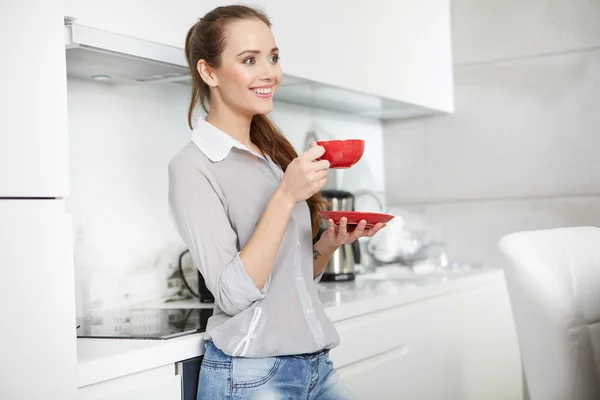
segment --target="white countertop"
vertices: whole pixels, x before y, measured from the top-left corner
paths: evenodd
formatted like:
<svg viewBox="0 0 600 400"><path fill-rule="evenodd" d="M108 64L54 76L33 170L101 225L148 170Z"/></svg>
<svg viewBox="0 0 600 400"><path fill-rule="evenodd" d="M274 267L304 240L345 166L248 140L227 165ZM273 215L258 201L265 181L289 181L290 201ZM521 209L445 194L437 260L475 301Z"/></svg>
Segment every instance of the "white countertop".
<svg viewBox="0 0 600 400"><path fill-rule="evenodd" d="M357 276L356 280L351 282L327 283L319 283L319 296L330 319L334 322L414 302L503 280L503 272L497 268L458 274L415 274L396 267L385 267L379 269L377 273ZM78 339L78 365L79 387L85 386L189 359L203 354L203 334L199 333L166 340L100 339ZM135 308L203 308L211 306L205 304L201 304L195 300L165 303L159 301L139 304Z"/></svg>

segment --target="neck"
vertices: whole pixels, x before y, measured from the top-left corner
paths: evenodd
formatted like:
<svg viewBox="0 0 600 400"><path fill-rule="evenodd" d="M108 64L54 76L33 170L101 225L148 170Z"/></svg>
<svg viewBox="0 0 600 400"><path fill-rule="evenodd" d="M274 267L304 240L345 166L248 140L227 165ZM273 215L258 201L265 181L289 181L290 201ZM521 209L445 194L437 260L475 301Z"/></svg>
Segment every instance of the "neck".
<svg viewBox="0 0 600 400"><path fill-rule="evenodd" d="M211 102L209 112L207 116L207 122L208 122L220 130L226 133L248 148L252 148L252 143L250 137L250 125L253 117L251 117L237 113L225 106L216 102Z"/></svg>

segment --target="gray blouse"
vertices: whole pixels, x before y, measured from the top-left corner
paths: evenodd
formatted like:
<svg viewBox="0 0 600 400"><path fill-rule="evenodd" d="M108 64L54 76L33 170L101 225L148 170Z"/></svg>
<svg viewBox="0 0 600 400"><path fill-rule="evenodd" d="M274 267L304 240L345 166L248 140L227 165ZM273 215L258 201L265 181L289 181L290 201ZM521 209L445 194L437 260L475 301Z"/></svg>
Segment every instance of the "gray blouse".
<svg viewBox="0 0 600 400"><path fill-rule="evenodd" d="M262 290L258 289L246 272L239 255L253 233L271 196L277 188L283 176L283 171L269 157L265 158L241 144L203 119L199 119L192 133L192 141L173 157L169 165L169 205L172 219L215 299L214 315L209 319L205 339L212 339L218 348L231 356L264 357L309 353L336 346L339 342L337 331L326 315L318 297L316 283L320 277L313 279L312 234L309 209L306 202L298 203L292 213L269 278Z"/></svg>

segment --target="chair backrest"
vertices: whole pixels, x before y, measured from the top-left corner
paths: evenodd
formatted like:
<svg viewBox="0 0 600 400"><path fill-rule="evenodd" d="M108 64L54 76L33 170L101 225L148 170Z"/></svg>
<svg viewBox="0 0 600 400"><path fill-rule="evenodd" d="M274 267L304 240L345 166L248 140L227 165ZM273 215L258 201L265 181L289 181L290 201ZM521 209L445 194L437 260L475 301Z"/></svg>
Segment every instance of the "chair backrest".
<svg viewBox="0 0 600 400"><path fill-rule="evenodd" d="M574 227L513 233L502 238L499 243L500 248L510 261L505 267L505 274L518 336L523 366L530 396L535 400L585 400L600 399L600 228L590 227Z"/></svg>

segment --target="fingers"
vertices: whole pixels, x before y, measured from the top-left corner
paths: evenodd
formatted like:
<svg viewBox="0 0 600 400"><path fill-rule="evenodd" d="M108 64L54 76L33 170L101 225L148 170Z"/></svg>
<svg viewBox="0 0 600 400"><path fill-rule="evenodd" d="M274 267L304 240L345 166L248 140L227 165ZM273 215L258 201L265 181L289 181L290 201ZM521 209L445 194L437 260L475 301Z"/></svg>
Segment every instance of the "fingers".
<svg viewBox="0 0 600 400"><path fill-rule="evenodd" d="M344 237L348 235L347 226L347 219L346 217L342 217L340 220L339 226L338 229L338 234L343 237Z"/></svg>
<svg viewBox="0 0 600 400"><path fill-rule="evenodd" d="M330 235L334 235L331 237L335 237L336 229L335 223L334 223L333 219L328 219L328 226L327 230Z"/></svg>
<svg viewBox="0 0 600 400"><path fill-rule="evenodd" d="M326 170L321 170L319 171L318 171L312 175L312 180L314 181L318 181L322 179L327 178L328 174L328 171Z"/></svg>
<svg viewBox="0 0 600 400"><path fill-rule="evenodd" d="M356 226L352 233L352 239L355 240L363 236L364 234L367 223L366 220L361 220Z"/></svg>
<svg viewBox="0 0 600 400"><path fill-rule="evenodd" d="M325 152L325 151L324 147L316 145L315 145L301 155L300 158L305 159L311 161L313 161L317 159L322 156Z"/></svg>
<svg viewBox="0 0 600 400"><path fill-rule="evenodd" d="M313 195L320 191L327 183L327 177L325 177L318 180L313 180L311 184L312 194Z"/></svg>
<svg viewBox="0 0 600 400"><path fill-rule="evenodd" d="M310 165L313 169L318 171L321 170L325 170L329 169L330 165L330 162L327 160L318 160L320 161L312 162Z"/></svg>
<svg viewBox="0 0 600 400"><path fill-rule="evenodd" d="M319 171L326 171L328 170L330 165L329 161L325 160L319 160L321 161L311 162L306 162L300 165L302 169L305 173L309 173Z"/></svg>
<svg viewBox="0 0 600 400"><path fill-rule="evenodd" d="M374 235L385 226L385 224L379 223L378 223L369 229L364 232L363 236L367 237L371 237Z"/></svg>

